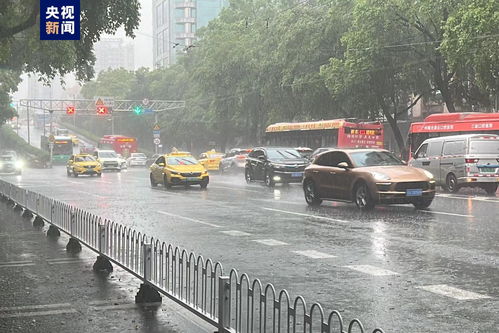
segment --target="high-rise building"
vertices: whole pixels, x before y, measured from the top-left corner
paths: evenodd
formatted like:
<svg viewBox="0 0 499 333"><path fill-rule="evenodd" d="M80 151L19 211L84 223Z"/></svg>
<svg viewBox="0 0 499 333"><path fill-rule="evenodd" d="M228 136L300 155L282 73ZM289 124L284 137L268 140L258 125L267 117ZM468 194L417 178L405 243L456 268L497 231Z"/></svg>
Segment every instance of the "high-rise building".
<svg viewBox="0 0 499 333"><path fill-rule="evenodd" d="M96 57L96 61L94 66L95 74L98 75L98 73L104 70L122 68L129 70L134 70L134 46L130 43L125 43L122 38L104 38L97 42L94 47Z"/></svg>
<svg viewBox="0 0 499 333"><path fill-rule="evenodd" d="M208 22L218 16L223 7L228 5L228 0L153 0L153 59L154 67L162 67L175 63L176 54L183 51L195 42L197 29L206 26Z"/></svg>

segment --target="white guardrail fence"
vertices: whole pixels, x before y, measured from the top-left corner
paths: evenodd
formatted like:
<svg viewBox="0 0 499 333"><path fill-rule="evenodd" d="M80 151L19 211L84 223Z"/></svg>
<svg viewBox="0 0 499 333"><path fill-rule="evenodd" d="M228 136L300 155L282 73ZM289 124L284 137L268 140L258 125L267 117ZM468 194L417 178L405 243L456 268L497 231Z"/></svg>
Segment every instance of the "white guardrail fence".
<svg viewBox="0 0 499 333"><path fill-rule="evenodd" d="M247 274L239 274L234 268L226 275L221 264L194 254L146 235L131 228L89 213L81 209L12 184L0 179L0 195L42 219L85 245L103 257L118 265L158 291L190 311L203 320L217 328L219 333L238 332L297 332L344 333L367 332L361 322L357 319L346 322L337 310L326 314L320 304L314 303L308 308L305 299L299 295L293 300L286 290L277 291L272 284L263 285L259 279L251 280ZM377 328L371 333L384 333L383 329Z"/></svg>

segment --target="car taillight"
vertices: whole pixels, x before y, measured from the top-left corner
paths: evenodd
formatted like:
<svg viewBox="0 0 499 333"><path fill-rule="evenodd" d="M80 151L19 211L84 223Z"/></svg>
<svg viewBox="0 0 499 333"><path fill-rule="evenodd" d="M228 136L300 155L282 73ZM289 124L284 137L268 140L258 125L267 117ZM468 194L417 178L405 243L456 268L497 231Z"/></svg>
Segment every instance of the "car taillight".
<svg viewBox="0 0 499 333"><path fill-rule="evenodd" d="M237 154L236 159L242 160L246 158L246 156L244 155L238 155Z"/></svg>
<svg viewBox="0 0 499 333"><path fill-rule="evenodd" d="M466 158L465 161L467 163L477 163L479 160L480 159L474 158Z"/></svg>

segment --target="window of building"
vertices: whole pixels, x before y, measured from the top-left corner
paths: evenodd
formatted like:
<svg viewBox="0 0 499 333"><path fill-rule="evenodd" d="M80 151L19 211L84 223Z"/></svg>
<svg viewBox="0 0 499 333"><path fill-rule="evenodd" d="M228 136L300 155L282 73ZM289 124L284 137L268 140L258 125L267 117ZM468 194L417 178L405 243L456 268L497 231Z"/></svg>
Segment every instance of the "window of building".
<svg viewBox="0 0 499 333"><path fill-rule="evenodd" d="M176 30L174 30L178 33L184 33L185 31L185 26L182 22L182 24L176 24Z"/></svg>

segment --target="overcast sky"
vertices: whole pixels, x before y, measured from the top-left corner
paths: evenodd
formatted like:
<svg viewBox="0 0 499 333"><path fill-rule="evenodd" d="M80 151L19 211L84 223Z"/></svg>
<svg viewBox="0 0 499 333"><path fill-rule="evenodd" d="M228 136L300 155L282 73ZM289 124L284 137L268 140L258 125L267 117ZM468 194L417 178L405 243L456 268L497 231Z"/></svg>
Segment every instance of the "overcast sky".
<svg viewBox="0 0 499 333"><path fill-rule="evenodd" d="M140 0L141 6L140 15L141 13L141 19L139 28L136 31L136 39L128 39L133 42L135 46L135 68L146 67L152 68L153 58L153 48L152 25L152 0ZM121 36L125 36L124 32L120 31Z"/></svg>

